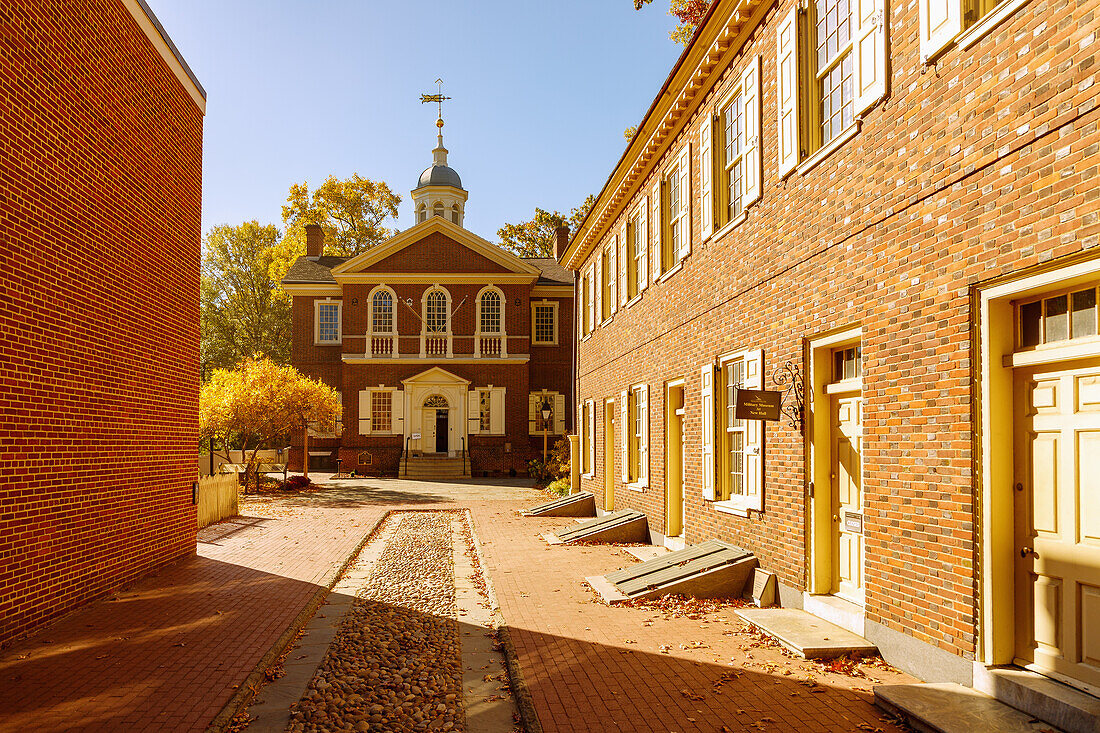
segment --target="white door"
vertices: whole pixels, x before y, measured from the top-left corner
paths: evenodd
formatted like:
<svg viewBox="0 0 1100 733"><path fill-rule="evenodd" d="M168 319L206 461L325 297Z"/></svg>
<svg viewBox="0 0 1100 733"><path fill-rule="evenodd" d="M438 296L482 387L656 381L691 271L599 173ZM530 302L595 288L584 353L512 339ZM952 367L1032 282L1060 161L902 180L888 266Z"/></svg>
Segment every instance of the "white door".
<svg viewBox="0 0 1100 733"><path fill-rule="evenodd" d="M862 400L859 392L834 395L833 400L832 459L831 475L833 488L833 520L835 531L834 550L835 586L837 594L862 605L865 597L863 580L864 546L861 457L862 449Z"/></svg>
<svg viewBox="0 0 1100 733"><path fill-rule="evenodd" d="M1096 691L1100 689L1100 360L1095 359L1015 371L1015 478L1016 650L1017 663Z"/></svg>

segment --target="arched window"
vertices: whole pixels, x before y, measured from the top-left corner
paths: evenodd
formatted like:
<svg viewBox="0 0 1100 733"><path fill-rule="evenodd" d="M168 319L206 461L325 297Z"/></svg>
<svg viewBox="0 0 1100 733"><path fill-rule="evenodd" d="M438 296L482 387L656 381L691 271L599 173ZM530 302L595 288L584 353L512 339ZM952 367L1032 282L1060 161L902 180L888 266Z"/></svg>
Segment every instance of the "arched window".
<svg viewBox="0 0 1100 733"><path fill-rule="evenodd" d="M444 217L444 205L440 202L436 202L433 209L433 215L435 216Z"/></svg>
<svg viewBox="0 0 1100 733"><path fill-rule="evenodd" d="M417 211L417 222L420 223L425 221L427 217L427 210L425 204L421 203Z"/></svg>
<svg viewBox="0 0 1100 733"><path fill-rule="evenodd" d="M371 329L373 333L392 333L395 329L394 299L392 294L386 289L375 291L371 303Z"/></svg>
<svg viewBox="0 0 1100 733"><path fill-rule="evenodd" d="M433 290L427 295L425 313L425 324L427 333L446 333L448 329L448 310L446 294L440 290Z"/></svg>
<svg viewBox="0 0 1100 733"><path fill-rule="evenodd" d="M494 289L483 293L480 298L480 331L484 334L497 334L501 332L502 321L501 304L501 295Z"/></svg>
<svg viewBox="0 0 1100 733"><path fill-rule="evenodd" d="M454 204L451 208L451 218L452 222L456 224L460 224L460 210L458 205Z"/></svg>

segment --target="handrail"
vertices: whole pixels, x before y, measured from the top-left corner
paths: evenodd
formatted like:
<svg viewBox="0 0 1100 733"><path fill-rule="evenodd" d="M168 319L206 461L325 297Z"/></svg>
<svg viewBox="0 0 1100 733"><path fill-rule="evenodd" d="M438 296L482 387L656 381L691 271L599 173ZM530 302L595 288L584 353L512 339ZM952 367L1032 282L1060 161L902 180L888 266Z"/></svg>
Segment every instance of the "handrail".
<svg viewBox="0 0 1100 733"><path fill-rule="evenodd" d="M467 471L467 462L466 437L462 435L461 439L462 443L462 454L463 462L462 475L465 476Z"/></svg>
<svg viewBox="0 0 1100 733"><path fill-rule="evenodd" d="M406 438L405 448L404 446L403 454L405 463L404 468L404 474L406 478L407 476L408 461L409 451L408 444L411 439L411 435ZM401 457L399 457L399 477L400 475L400 465Z"/></svg>

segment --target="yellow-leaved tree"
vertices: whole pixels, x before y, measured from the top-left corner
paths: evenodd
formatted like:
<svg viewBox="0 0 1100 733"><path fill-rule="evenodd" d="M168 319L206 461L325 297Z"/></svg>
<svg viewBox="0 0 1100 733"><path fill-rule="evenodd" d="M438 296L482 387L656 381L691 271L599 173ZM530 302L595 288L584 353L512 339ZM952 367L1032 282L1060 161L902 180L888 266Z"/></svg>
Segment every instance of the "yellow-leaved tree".
<svg viewBox="0 0 1100 733"><path fill-rule="evenodd" d="M258 450L286 439L292 433L300 430L305 437L304 450L308 456L308 427L334 425L340 417L341 409L338 392L322 382L306 377L292 367L279 365L267 358L250 358L241 362L235 369L216 369L200 392L200 437L215 439L224 445L237 444L246 454L250 451L246 469L246 488L259 481L256 472ZM308 460L304 472L308 477Z"/></svg>
<svg viewBox="0 0 1100 733"><path fill-rule="evenodd" d="M286 239L301 243L304 252L304 227L308 224L321 225L325 235L325 254L352 257L389 238L394 231L382 225L389 219L397 219L401 197L393 192L385 182L376 181L354 174L347 179L339 179L331 175L311 192L307 183L294 184L290 187L287 202L283 207L283 220L287 227Z"/></svg>

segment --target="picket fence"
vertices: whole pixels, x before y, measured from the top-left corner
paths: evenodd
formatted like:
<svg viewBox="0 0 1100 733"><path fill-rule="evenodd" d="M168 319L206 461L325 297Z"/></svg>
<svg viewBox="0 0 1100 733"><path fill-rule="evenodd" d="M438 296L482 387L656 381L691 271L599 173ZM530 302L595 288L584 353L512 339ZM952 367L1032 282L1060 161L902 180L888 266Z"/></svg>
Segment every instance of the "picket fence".
<svg viewBox="0 0 1100 733"><path fill-rule="evenodd" d="M197 513L198 525L200 529L220 520L238 515L239 511L238 502L238 476L234 473L200 478L198 482Z"/></svg>

